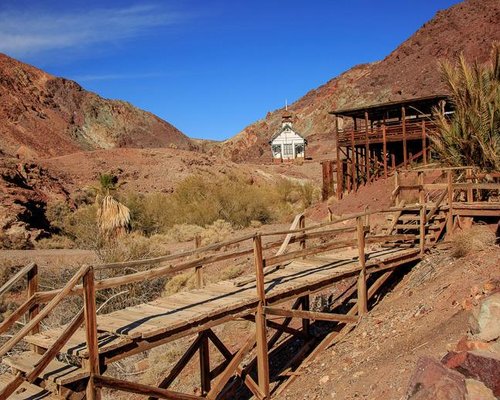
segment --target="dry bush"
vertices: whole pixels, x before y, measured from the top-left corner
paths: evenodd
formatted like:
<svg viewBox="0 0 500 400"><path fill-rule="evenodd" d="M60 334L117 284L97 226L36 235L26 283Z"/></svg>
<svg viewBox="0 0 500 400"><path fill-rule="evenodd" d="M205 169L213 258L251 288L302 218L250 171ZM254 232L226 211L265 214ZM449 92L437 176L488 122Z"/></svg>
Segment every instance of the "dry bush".
<svg viewBox="0 0 500 400"><path fill-rule="evenodd" d="M484 250L495 245L495 234L486 227L484 226L474 226L470 229L456 234L452 237L452 253L453 257L458 258L464 257L472 252L477 251Z"/></svg>
<svg viewBox="0 0 500 400"><path fill-rule="evenodd" d="M246 268L242 265L231 265L220 272L218 276L218 280L222 281L226 280L230 280L238 277L242 275L246 270Z"/></svg>
<svg viewBox="0 0 500 400"><path fill-rule="evenodd" d="M60 235L53 235L48 238L44 238L36 242L36 249L71 249L75 247L75 244L69 237Z"/></svg>
<svg viewBox="0 0 500 400"><path fill-rule="evenodd" d="M216 243L222 242L230 237L234 232L234 231L230 223L223 220L218 220L207 226L201 231L201 243L203 246L211 244Z"/></svg>
<svg viewBox="0 0 500 400"><path fill-rule="evenodd" d="M168 280L164 286L163 293L162 291L162 296L167 296L180 292L178 291L193 289L195 286L195 275L191 269L185 272L178 274L172 277Z"/></svg>
<svg viewBox="0 0 500 400"><path fill-rule="evenodd" d="M170 237L173 242L187 242L192 241L199 235L204 231L204 228L198 225L190 224L176 224L166 232L166 236Z"/></svg>

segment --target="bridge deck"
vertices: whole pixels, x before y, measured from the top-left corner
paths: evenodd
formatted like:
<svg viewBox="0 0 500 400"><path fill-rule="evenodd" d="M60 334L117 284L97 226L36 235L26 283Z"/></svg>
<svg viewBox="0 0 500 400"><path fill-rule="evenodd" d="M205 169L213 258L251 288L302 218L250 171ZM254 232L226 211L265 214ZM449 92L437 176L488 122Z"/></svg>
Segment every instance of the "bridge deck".
<svg viewBox="0 0 500 400"><path fill-rule="evenodd" d="M154 347L154 341L167 342L170 336L172 340L202 330L226 320L253 314L258 303L255 281L238 287L238 282L244 282L245 277L229 281L224 281L208 285L202 289L196 289L179 293L144 304L97 316L98 329L101 333L100 340L100 354L113 353L113 361L143 349L138 343L147 342L147 348ZM265 285L268 304L276 304L301 295L318 291L334 282L358 273L360 269L356 249L293 261L265 276ZM419 258L418 249L388 248L390 249L373 249L367 252L367 272L382 268L390 268ZM25 338L28 342L46 348L59 337L62 327ZM77 332L63 350L85 357L87 352L83 330Z"/></svg>

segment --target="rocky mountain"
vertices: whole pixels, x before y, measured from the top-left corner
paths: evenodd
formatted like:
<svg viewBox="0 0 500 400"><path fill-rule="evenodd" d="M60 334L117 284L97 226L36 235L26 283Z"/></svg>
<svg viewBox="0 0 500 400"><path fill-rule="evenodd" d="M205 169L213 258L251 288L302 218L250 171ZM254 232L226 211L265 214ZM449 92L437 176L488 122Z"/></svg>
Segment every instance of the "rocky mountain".
<svg viewBox="0 0 500 400"><path fill-rule="evenodd" d="M67 154L85 150L104 149L118 147L137 147L141 148L164 147L174 147L191 150L194 146L190 139L172 125L150 113L139 109L124 101L108 100L85 90L74 81L56 77L0 53L0 139L0 149L7 155L17 155L23 158L42 158Z"/></svg>
<svg viewBox="0 0 500 400"><path fill-rule="evenodd" d="M328 154L331 159L333 152L333 121L328 112L335 109L361 106L444 93L446 89L442 81L437 61L445 59L453 60L462 52L468 59L483 62L488 59L493 41L500 41L500 0L467 0L446 10L438 12L433 19L423 25L419 30L384 59L375 63L356 66L307 94L289 107L296 117L295 127L309 140L309 155L318 158ZM236 161L263 160L269 157L268 140L280 125L282 109L267 114L265 118L252 124L214 150Z"/></svg>

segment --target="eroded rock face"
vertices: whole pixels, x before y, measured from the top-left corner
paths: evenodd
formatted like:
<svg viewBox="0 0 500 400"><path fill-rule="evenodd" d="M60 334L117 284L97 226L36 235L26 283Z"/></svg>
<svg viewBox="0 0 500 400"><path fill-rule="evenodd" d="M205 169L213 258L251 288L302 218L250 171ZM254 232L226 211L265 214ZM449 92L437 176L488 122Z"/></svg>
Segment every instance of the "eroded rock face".
<svg viewBox="0 0 500 400"><path fill-rule="evenodd" d="M407 400L465 400L467 391L464 376L457 372L449 369L437 361L428 357L424 357L419 360L415 371L410 380L410 384L407 393Z"/></svg>
<svg viewBox="0 0 500 400"><path fill-rule="evenodd" d="M15 249L31 248L35 240L47 234L51 226L45 216L46 203L50 200L61 200L65 201L70 197L64 188L64 182L58 177L51 174L34 163L22 163L15 159L0 156L0 248Z"/></svg>
<svg viewBox="0 0 500 400"><path fill-rule="evenodd" d="M22 158L35 156L42 157L59 156L85 150L104 149L114 147L133 147L142 148L174 146L181 149L191 149L195 147L189 138L169 123L148 112L139 109L124 101L108 100L85 90L74 81L55 77L36 68L18 61L0 53L0 128L0 150L11 156L17 155Z"/></svg>
<svg viewBox="0 0 500 400"><path fill-rule="evenodd" d="M481 382L473 379L466 379L467 396L466 397L467 400L495 400L497 399L493 392Z"/></svg>

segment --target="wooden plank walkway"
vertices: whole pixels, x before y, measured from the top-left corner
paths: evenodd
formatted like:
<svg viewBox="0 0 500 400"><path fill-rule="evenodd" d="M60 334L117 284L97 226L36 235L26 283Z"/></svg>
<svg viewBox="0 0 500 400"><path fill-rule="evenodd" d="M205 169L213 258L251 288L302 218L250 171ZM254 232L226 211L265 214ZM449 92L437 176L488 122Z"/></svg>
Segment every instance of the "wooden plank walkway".
<svg viewBox="0 0 500 400"><path fill-rule="evenodd" d="M137 343L148 342L147 348L154 347L154 341L168 342L169 338L175 340L206 328L209 323L211 327L224 319L233 319L254 313L258 302L255 282L239 286L237 285L247 277L242 277L237 279L210 284L202 289L195 289L155 300L148 303L127 308L97 317L97 326L101 334L99 342L99 352L112 354L112 362L144 349ZM358 274L360 270L356 249L348 249L341 252L296 260L265 276L265 287L268 304L276 304L301 295L318 291L341 279ZM393 262L397 265L419 258L418 249L389 248L367 251L367 270L378 268L382 265L390 268ZM27 342L46 348L59 337L63 327L26 337ZM65 346L66 351L86 358L87 352L84 330L79 330Z"/></svg>

